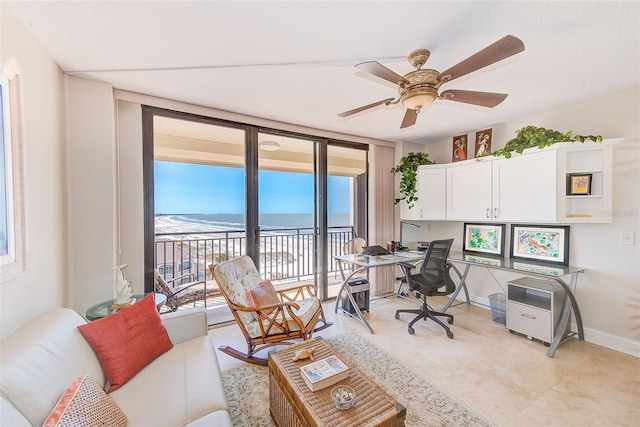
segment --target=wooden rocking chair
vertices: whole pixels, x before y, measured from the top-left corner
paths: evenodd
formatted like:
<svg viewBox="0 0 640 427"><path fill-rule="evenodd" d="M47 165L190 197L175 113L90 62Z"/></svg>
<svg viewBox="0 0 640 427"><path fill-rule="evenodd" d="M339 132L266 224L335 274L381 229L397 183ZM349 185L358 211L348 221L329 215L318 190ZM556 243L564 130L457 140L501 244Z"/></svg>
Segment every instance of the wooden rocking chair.
<svg viewBox="0 0 640 427"><path fill-rule="evenodd" d="M313 333L332 325L326 321L320 301L317 296L316 285L308 284L275 290L279 302L261 306L251 306L247 297L247 292L264 283L251 258L246 255L209 267L231 311L247 342L247 352L243 353L229 346L218 347L221 351L231 356L250 363L267 366L267 359L255 356L257 352L273 346L293 343L287 340L300 339L307 340L312 338ZM316 329L316 324L322 320L323 324Z"/></svg>

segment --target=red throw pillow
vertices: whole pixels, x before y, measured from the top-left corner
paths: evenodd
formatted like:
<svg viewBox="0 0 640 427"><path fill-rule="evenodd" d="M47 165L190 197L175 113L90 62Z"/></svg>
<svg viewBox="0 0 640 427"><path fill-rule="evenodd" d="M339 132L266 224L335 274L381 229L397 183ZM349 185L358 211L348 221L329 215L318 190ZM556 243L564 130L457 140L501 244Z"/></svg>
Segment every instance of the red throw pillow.
<svg viewBox="0 0 640 427"><path fill-rule="evenodd" d="M253 288L245 292L246 299L250 307L257 307L271 305L280 302L277 294L270 280L266 279ZM271 313L274 310L266 310L262 312L267 315ZM256 313L253 313L255 318L257 319Z"/></svg>
<svg viewBox="0 0 640 427"><path fill-rule="evenodd" d="M102 319L84 325L78 326L80 332L92 347L98 358L110 384L109 393L120 387L156 358L173 347L172 343L156 309L153 293L138 302Z"/></svg>
<svg viewBox="0 0 640 427"><path fill-rule="evenodd" d="M115 427L125 427L127 423L127 417L113 400L91 376L78 377L63 394L45 421L44 427L95 427L107 425Z"/></svg>

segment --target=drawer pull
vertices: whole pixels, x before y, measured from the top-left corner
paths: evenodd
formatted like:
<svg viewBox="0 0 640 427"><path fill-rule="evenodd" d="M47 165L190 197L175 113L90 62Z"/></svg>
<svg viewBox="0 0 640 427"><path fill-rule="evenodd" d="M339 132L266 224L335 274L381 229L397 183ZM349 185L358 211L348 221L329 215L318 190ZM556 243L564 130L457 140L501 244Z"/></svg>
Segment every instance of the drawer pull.
<svg viewBox="0 0 640 427"><path fill-rule="evenodd" d="M523 317L534 320L536 319L536 316L531 315L529 314L523 313L519 314Z"/></svg>

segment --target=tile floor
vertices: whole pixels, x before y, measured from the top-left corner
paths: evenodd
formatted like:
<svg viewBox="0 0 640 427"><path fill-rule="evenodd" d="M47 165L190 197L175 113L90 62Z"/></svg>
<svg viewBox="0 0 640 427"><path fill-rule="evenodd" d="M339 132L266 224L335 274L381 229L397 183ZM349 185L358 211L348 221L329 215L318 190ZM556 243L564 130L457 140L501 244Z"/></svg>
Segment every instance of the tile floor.
<svg viewBox="0 0 640 427"><path fill-rule="evenodd" d="M640 419L640 359L586 342L572 339L560 345L553 358L548 358L546 354L548 348L539 343L508 332L506 328L492 324L489 310L464 304L452 307L449 312L456 316L452 330L455 336L453 340L447 339L443 330L432 322L417 322L414 336L407 334L406 326L412 315L404 314L399 321L394 319L395 309L418 306L415 300L393 297L371 300L370 313L364 314L376 333L370 334L362 323L344 314L334 314L335 302L324 304L325 315L335 324L317 334L325 337L353 330L391 353L452 396L478 411L499 426L637 426ZM211 328L210 336L216 346L229 345L244 351L247 347L236 324ZM218 351L221 369L228 369L243 363ZM442 306L445 300L433 299L435 308Z"/></svg>

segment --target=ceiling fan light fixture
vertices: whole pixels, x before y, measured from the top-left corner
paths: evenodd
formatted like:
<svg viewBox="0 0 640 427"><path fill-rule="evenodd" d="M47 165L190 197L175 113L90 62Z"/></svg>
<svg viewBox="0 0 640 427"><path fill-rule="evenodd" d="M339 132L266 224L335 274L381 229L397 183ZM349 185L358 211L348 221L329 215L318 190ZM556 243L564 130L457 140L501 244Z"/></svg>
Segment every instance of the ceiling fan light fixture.
<svg viewBox="0 0 640 427"><path fill-rule="evenodd" d="M418 111L431 105L437 97L437 90L432 88L425 87L412 90L408 90L402 97L402 103L406 108Z"/></svg>
<svg viewBox="0 0 640 427"><path fill-rule="evenodd" d="M278 142L272 141L264 141L259 143L259 148L265 151L277 151L280 149L280 145Z"/></svg>

